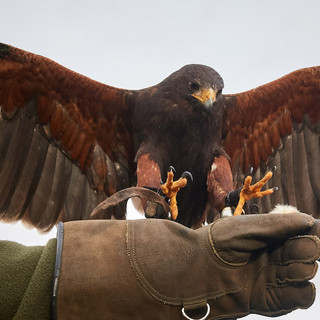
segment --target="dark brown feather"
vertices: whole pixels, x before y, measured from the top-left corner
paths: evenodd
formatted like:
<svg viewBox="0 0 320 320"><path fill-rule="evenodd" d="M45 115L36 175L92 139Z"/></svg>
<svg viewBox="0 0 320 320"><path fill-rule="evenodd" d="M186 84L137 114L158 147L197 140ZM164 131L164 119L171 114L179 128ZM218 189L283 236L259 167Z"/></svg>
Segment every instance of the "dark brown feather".
<svg viewBox="0 0 320 320"><path fill-rule="evenodd" d="M131 108L130 99L131 91L116 88L101 84L69 70L46 58L23 51L0 43L0 177L2 178L0 188L0 210L4 220L11 221L22 219L42 230L48 230L60 219L72 220L89 217L92 209L106 197L120 189L131 186L134 174L133 157L133 143L131 133ZM122 211L122 217L126 211Z"/></svg>
<svg viewBox="0 0 320 320"><path fill-rule="evenodd" d="M318 216L320 215L319 189L314 175L316 168L320 168L320 159L317 155L319 148L319 131L320 111L320 67L315 67L298 70L270 83L240 94L226 96L227 113L224 118L224 143L226 151L230 155L233 172L239 172L243 174L237 174L238 182L242 184L242 179L250 166L262 172L254 177L257 181L267 170L266 164L271 168L274 164L278 164L278 169L281 173L281 184L278 175L271 180L269 184L280 187L282 196L276 195L277 201L297 206L302 210ZM264 204L262 211L269 211L269 204ZM242 131L238 129L239 124L243 127ZM262 203L267 200L258 200ZM313 178L309 173L311 169Z"/></svg>

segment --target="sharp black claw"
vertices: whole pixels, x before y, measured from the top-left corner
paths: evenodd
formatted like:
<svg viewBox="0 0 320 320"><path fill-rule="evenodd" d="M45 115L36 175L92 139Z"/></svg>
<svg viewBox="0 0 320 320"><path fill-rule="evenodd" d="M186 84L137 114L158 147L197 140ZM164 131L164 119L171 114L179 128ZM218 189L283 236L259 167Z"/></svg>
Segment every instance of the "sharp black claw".
<svg viewBox="0 0 320 320"><path fill-rule="evenodd" d="M184 171L186 172L183 172L181 178L188 178L188 176L193 183L193 178L192 174L188 171Z"/></svg>
<svg viewBox="0 0 320 320"><path fill-rule="evenodd" d="M269 171L273 172L277 170L277 166L273 166L273 168Z"/></svg>
<svg viewBox="0 0 320 320"><path fill-rule="evenodd" d="M251 176L252 176L254 169L252 166L250 166L248 175Z"/></svg>
<svg viewBox="0 0 320 320"><path fill-rule="evenodd" d="M272 190L274 191L276 191L280 188L276 187L273 187Z"/></svg>
<svg viewBox="0 0 320 320"><path fill-rule="evenodd" d="M175 168L173 166L169 166L168 171L168 172L172 171L174 174L176 172Z"/></svg>

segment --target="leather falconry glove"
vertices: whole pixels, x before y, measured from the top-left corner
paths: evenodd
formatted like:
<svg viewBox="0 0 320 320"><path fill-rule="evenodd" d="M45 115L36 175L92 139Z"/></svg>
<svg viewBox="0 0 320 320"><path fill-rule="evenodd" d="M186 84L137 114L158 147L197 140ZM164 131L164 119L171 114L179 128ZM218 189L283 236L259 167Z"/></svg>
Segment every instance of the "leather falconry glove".
<svg viewBox="0 0 320 320"><path fill-rule="evenodd" d="M304 214L266 214L228 217L200 229L192 230L171 221L163 220L112 221L101 220L68 222L64 224L61 268L57 294L57 314L59 320L72 319L151 319L215 319L245 316L250 313L272 316L282 315L298 308L309 308L315 299L315 287L309 280L315 276L317 268L316 260L320 257L320 242L319 237L307 234L312 230L313 234L320 232L311 216Z"/></svg>

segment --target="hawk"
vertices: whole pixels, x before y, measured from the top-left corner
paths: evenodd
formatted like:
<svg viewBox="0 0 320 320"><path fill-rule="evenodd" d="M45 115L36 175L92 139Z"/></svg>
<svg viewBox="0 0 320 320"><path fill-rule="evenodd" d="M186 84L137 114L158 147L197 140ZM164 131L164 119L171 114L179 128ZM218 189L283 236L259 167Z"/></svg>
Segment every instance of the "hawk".
<svg viewBox="0 0 320 320"><path fill-rule="evenodd" d="M202 65L188 65L175 72L158 84L142 90L120 89L97 82L74 72L48 59L5 44L0 44L0 215L2 220L9 221L22 220L43 231L47 231L60 220L89 219L92 211L101 201L120 190L134 185L160 189L160 181L166 180L168 168L172 165L176 170L175 176L181 176L186 171L192 172L193 180L177 194L179 213L177 221L189 227L198 227L206 218L209 222L223 206L227 193L241 184L250 167L254 169L253 180L259 180L274 164L278 168L267 184L280 188L271 196L252 201L251 205L258 204L260 212L268 212L278 203L290 204L316 217L320 216L320 148L319 144L320 120L320 66L298 70L272 82L242 93L230 95L222 94L224 83L220 75L210 67ZM125 219L125 208L122 204L108 213L110 218Z"/></svg>

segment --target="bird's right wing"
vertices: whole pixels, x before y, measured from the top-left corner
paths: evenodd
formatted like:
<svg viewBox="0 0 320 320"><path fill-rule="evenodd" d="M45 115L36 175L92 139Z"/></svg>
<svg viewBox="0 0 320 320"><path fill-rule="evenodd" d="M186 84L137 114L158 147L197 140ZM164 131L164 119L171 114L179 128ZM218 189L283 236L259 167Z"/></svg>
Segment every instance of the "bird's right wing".
<svg viewBox="0 0 320 320"><path fill-rule="evenodd" d="M117 191L131 185L134 172L131 130L131 91L116 88L99 83L69 70L48 59L4 44L0 44L0 218L5 221L22 220L41 230L48 230L59 220L88 219L92 210L98 203ZM123 218L126 211L120 210L117 218Z"/></svg>

